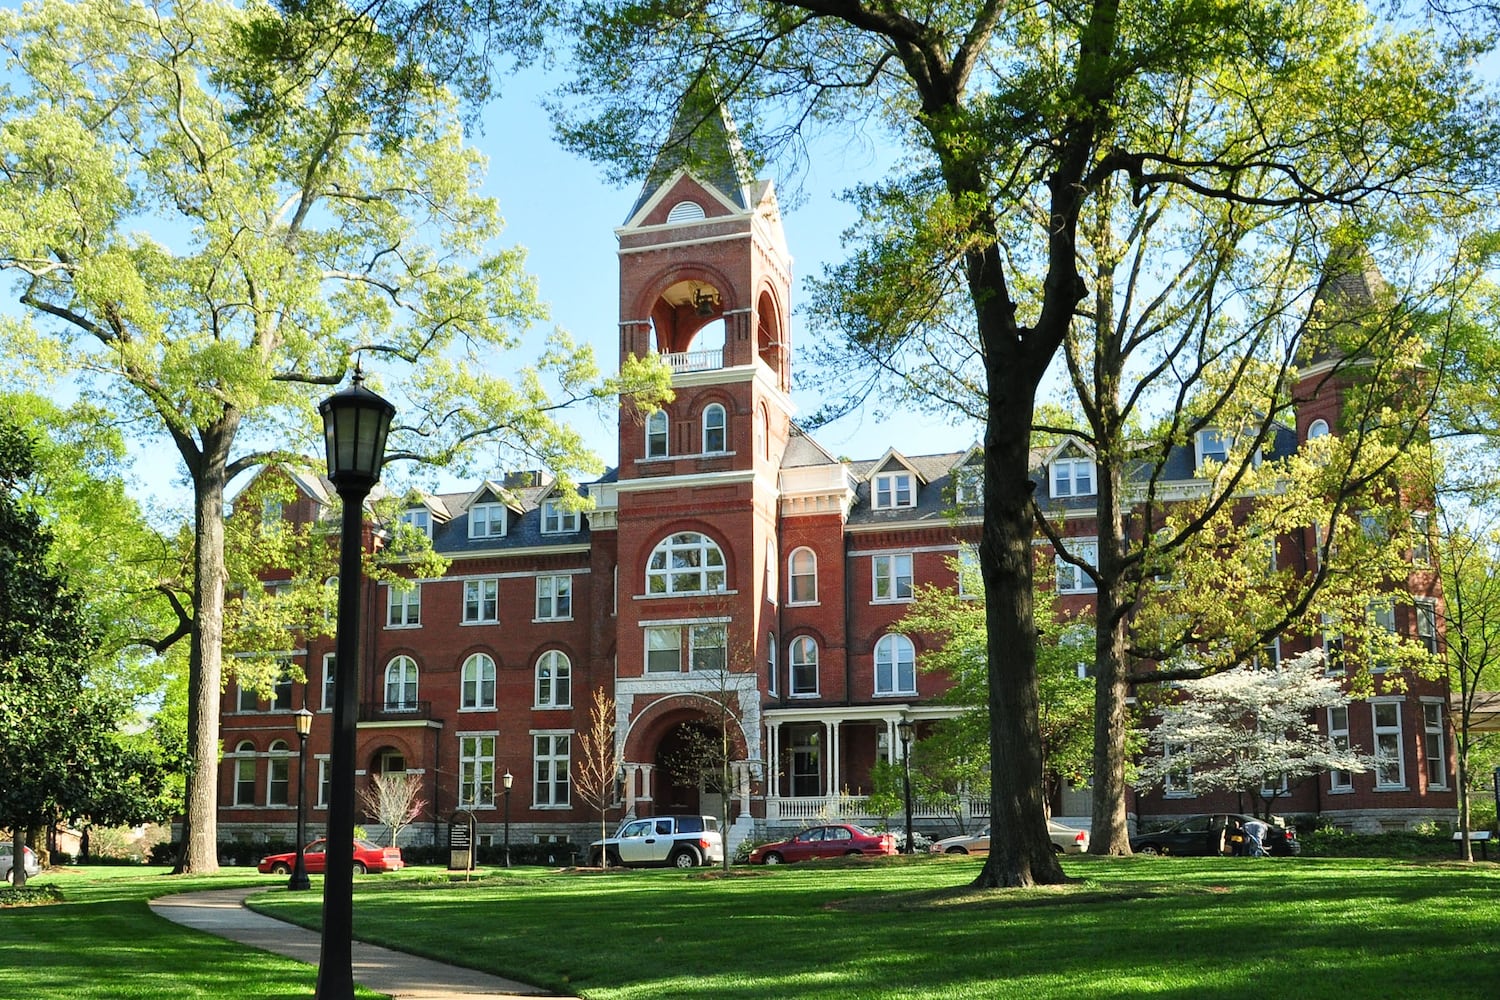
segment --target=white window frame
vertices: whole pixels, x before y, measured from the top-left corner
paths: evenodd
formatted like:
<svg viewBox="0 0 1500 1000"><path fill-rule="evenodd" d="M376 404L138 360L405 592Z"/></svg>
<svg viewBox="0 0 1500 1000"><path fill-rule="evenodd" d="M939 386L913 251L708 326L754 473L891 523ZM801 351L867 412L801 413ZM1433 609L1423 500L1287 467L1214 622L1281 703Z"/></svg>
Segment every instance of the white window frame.
<svg viewBox="0 0 1500 1000"><path fill-rule="evenodd" d="M1382 598L1368 603L1367 610L1372 626L1390 636L1395 636L1397 632L1395 604L1394 598ZM1384 657L1377 649L1371 658L1370 669L1371 673L1382 673L1388 670L1391 664L1388 657Z"/></svg>
<svg viewBox="0 0 1500 1000"><path fill-rule="evenodd" d="M495 784L497 732L458 732L458 804L460 808L493 808L495 804Z"/></svg>
<svg viewBox="0 0 1500 1000"><path fill-rule="evenodd" d="M406 654L397 654L389 660L383 673L382 694L382 710L386 712L417 712L420 669L414 658ZM394 689L400 698L392 700L393 682L393 672L402 661L410 665L410 670L402 669L400 675L394 680Z"/></svg>
<svg viewBox="0 0 1500 1000"><path fill-rule="evenodd" d="M1081 567L1069 562L1059 554L1054 556L1055 563L1055 589L1058 594L1077 594L1096 593L1097 586L1092 576ZM1065 538L1065 548L1072 555L1092 565L1097 565L1098 557L1098 542L1096 537L1090 538Z"/></svg>
<svg viewBox="0 0 1500 1000"><path fill-rule="evenodd" d="M558 649L546 650L537 657L534 674L534 707L538 709L571 708L571 662L569 657Z"/></svg>
<svg viewBox="0 0 1500 1000"><path fill-rule="evenodd" d="M1217 428L1204 428L1196 433L1194 438L1195 454L1195 469L1202 471L1205 462L1211 460L1222 464L1226 463L1233 446L1233 438Z"/></svg>
<svg viewBox="0 0 1500 1000"><path fill-rule="evenodd" d="M1335 752L1346 752L1351 748L1348 705L1330 706L1327 710L1328 735L1330 746ZM1336 769L1329 771L1330 793L1347 793L1353 791L1352 772Z"/></svg>
<svg viewBox="0 0 1500 1000"><path fill-rule="evenodd" d="M776 632L767 632L767 692L774 697L778 694L778 648Z"/></svg>
<svg viewBox="0 0 1500 1000"><path fill-rule="evenodd" d="M687 628L689 652L688 661L688 669L693 672L722 673L728 669L727 648L727 626L722 623L703 623L691 625Z"/></svg>
<svg viewBox="0 0 1500 1000"><path fill-rule="evenodd" d="M683 668L682 631L681 626L647 626L643 629L644 649L643 670L647 674L681 673ZM672 654L673 662L671 666L653 666L653 638L659 640L655 647L657 663L664 664L669 650Z"/></svg>
<svg viewBox="0 0 1500 1000"><path fill-rule="evenodd" d="M778 574L779 560L774 539L767 537L765 549L765 590L766 600L773 605L778 604L780 599Z"/></svg>
<svg viewBox="0 0 1500 1000"><path fill-rule="evenodd" d="M245 739L237 745L234 753L235 761L235 775L233 793L233 804L237 806L253 806L257 804L257 763L258 757L253 743Z"/></svg>
<svg viewBox="0 0 1500 1000"><path fill-rule="evenodd" d="M669 458L669 421L665 410L659 408L648 416L645 423L645 445L644 456L648 459Z"/></svg>
<svg viewBox="0 0 1500 1000"><path fill-rule="evenodd" d="M241 681L237 681L236 685L237 689L236 712L258 712L260 699L258 692L251 686Z"/></svg>
<svg viewBox="0 0 1500 1000"><path fill-rule="evenodd" d="M794 638L789 645L788 667L789 671L788 697L794 698L815 697L819 696L819 648L815 639L807 635L801 635ZM810 672L811 685L810 689L805 685L799 685L798 669Z"/></svg>
<svg viewBox="0 0 1500 1000"><path fill-rule="evenodd" d="M788 555L788 605L798 606L818 605L818 578L817 555L813 549L807 546L799 546ZM799 568L799 556L806 556L807 563ZM802 592L799 596L799 588Z"/></svg>
<svg viewBox="0 0 1500 1000"><path fill-rule="evenodd" d="M336 652L325 652L322 659L321 710L330 713L333 709L336 696L335 684L336 676Z"/></svg>
<svg viewBox="0 0 1500 1000"><path fill-rule="evenodd" d="M1413 512L1410 517L1412 534L1412 562L1421 565L1431 565L1431 533L1432 515L1427 512Z"/></svg>
<svg viewBox="0 0 1500 1000"><path fill-rule="evenodd" d="M712 538L699 532L687 531L673 533L662 539L651 551L646 568L646 593L651 596L659 596L724 592L727 586L727 564L722 550Z"/></svg>
<svg viewBox="0 0 1500 1000"><path fill-rule="evenodd" d="M413 583L410 587L404 590L394 585L387 585L388 598L387 603L387 619L385 627L389 629L402 628L415 628L421 626L421 583Z"/></svg>
<svg viewBox="0 0 1500 1000"><path fill-rule="evenodd" d="M1086 457L1055 458L1050 467L1050 496L1056 498L1095 496L1097 492L1096 476L1097 472L1094 460ZM1080 479L1086 479L1086 485L1082 487L1078 486Z"/></svg>
<svg viewBox="0 0 1500 1000"><path fill-rule="evenodd" d="M1308 426L1306 433L1306 440L1310 441L1330 434L1330 426L1326 420L1319 418L1311 422Z"/></svg>
<svg viewBox="0 0 1500 1000"><path fill-rule="evenodd" d="M579 530L579 511L566 509L557 498L548 498L541 503L541 534L549 534L573 533Z"/></svg>
<svg viewBox="0 0 1500 1000"><path fill-rule="evenodd" d="M1449 788L1446 730L1444 711L1445 707L1442 699L1422 698L1421 702L1423 726L1423 747L1425 759L1427 787L1431 790L1445 790Z"/></svg>
<svg viewBox="0 0 1500 1000"><path fill-rule="evenodd" d="M469 625L498 624L498 578L490 577L463 581L463 599L462 624Z"/></svg>
<svg viewBox="0 0 1500 1000"><path fill-rule="evenodd" d="M269 807L284 807L290 804L290 770L291 754L287 742L279 739L272 742L268 750L268 763L265 805Z"/></svg>
<svg viewBox="0 0 1500 1000"><path fill-rule="evenodd" d="M1402 702L1398 699L1383 699L1377 698L1370 701L1375 763L1375 787L1377 791L1407 789L1404 753L1404 734L1402 730ZM1394 710L1394 721L1383 723L1379 720L1383 709ZM1388 770L1393 764L1395 769L1393 778Z"/></svg>
<svg viewBox="0 0 1500 1000"><path fill-rule="evenodd" d="M496 706L497 667L494 658L485 653L476 652L466 658L461 669L461 695L459 711L493 710Z"/></svg>
<svg viewBox="0 0 1500 1000"><path fill-rule="evenodd" d="M871 505L873 510L885 510L911 508L916 506L918 488L915 475L908 470L878 473L871 478Z"/></svg>
<svg viewBox="0 0 1500 1000"><path fill-rule="evenodd" d="M908 637L895 633L890 633L878 639L874 651L874 696L910 696L916 694L916 658L915 645ZM882 683L882 671L888 672L887 682ZM900 657L901 652L909 653L909 658Z"/></svg>
<svg viewBox="0 0 1500 1000"><path fill-rule="evenodd" d="M872 603L897 603L908 602L913 599L914 581L913 567L914 561L912 552L876 554L871 557Z"/></svg>
<svg viewBox="0 0 1500 1000"><path fill-rule="evenodd" d="M722 404L715 402L705 406L702 412L702 453L707 454L723 454L728 452L728 431L726 410ZM711 414L717 414L717 422L711 420ZM717 443L712 439L717 435Z"/></svg>
<svg viewBox="0 0 1500 1000"><path fill-rule="evenodd" d="M506 536L508 527L508 509L505 504L497 502L474 503L468 510L468 538L473 539L498 538Z"/></svg>
<svg viewBox="0 0 1500 1000"><path fill-rule="evenodd" d="M535 604L535 621L554 621L573 620L572 598L572 576L568 574L539 575L536 579Z"/></svg>
<svg viewBox="0 0 1500 1000"><path fill-rule="evenodd" d="M570 807L571 730L557 731L533 731L533 809L565 809Z"/></svg>
<svg viewBox="0 0 1500 1000"><path fill-rule="evenodd" d="M971 506L982 502L983 466L971 464L956 468L953 472L953 482L954 502L956 506Z"/></svg>
<svg viewBox="0 0 1500 1000"><path fill-rule="evenodd" d="M329 755L317 755L317 788L315 794L315 808L326 810L331 792L331 761Z"/></svg>
<svg viewBox="0 0 1500 1000"><path fill-rule="evenodd" d="M405 509L398 517L401 523L408 525L425 535L428 539L432 538L433 529L431 513L429 509L424 506Z"/></svg>
<svg viewBox="0 0 1500 1000"><path fill-rule="evenodd" d="M1417 636L1419 641L1429 653L1434 655L1438 652L1437 637L1437 615L1436 602L1430 598L1415 598L1414 603L1414 613Z"/></svg>
<svg viewBox="0 0 1500 1000"><path fill-rule="evenodd" d="M961 543L958 550L956 570L957 574L957 593L960 598L968 600L984 597L984 589L977 546L970 543ZM969 587L966 582L975 586Z"/></svg>

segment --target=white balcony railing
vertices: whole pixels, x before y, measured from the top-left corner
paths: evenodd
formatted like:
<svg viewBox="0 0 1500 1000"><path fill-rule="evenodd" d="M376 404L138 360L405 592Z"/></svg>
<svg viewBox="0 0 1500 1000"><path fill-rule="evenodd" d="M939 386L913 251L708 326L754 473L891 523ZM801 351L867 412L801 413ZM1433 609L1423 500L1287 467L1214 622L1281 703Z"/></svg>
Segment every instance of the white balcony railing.
<svg viewBox="0 0 1500 1000"><path fill-rule="evenodd" d="M724 367L722 347L710 350L663 354L662 358L674 373L715 370Z"/></svg>

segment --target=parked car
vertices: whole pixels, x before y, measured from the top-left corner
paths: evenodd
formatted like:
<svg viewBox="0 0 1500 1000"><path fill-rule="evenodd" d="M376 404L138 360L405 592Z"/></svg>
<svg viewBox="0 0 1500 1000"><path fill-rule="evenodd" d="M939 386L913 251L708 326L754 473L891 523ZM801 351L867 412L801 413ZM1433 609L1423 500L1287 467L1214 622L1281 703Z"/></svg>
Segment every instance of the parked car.
<svg viewBox="0 0 1500 1000"><path fill-rule="evenodd" d="M961 835L942 839L932 844L929 850L934 853L987 855L990 847L990 829L987 827L976 835ZM1081 854L1087 851L1089 843L1088 831L1071 827L1049 820L1047 825L1055 853Z"/></svg>
<svg viewBox="0 0 1500 1000"><path fill-rule="evenodd" d="M666 815L625 821L613 836L591 844L588 857L590 865L599 866L602 857L607 857L611 866L624 866L692 868L699 865L723 863L723 844L717 818L706 815Z"/></svg>
<svg viewBox="0 0 1500 1000"><path fill-rule="evenodd" d="M8 883L14 882L13 871L14 863L12 842L0 843L0 877ZM40 873L40 867L35 854L30 847L23 847L23 870L28 878L33 877Z"/></svg>
<svg viewBox="0 0 1500 1000"><path fill-rule="evenodd" d="M391 846L383 847L362 839L356 839L354 843L354 872L359 875L368 872L378 873L399 870L406 866L399 847ZM326 872L326 839L321 838L304 847L304 870L310 874L320 874ZM295 865L295 851L265 856L257 866L259 872L282 875L291 873Z"/></svg>
<svg viewBox="0 0 1500 1000"><path fill-rule="evenodd" d="M827 858L854 855L894 855L898 853L896 837L890 833L876 833L852 824L835 824L813 827L801 832L791 839L757 846L749 855L750 864L781 864L817 858Z"/></svg>
<svg viewBox="0 0 1500 1000"><path fill-rule="evenodd" d="M1242 814L1206 814L1185 817L1161 829L1138 834L1130 839L1131 850L1136 853L1150 855L1211 856L1234 853L1225 834L1236 819L1241 825L1256 818ZM1299 854L1302 849L1295 830L1274 817L1263 840L1264 851L1273 855L1289 856Z"/></svg>

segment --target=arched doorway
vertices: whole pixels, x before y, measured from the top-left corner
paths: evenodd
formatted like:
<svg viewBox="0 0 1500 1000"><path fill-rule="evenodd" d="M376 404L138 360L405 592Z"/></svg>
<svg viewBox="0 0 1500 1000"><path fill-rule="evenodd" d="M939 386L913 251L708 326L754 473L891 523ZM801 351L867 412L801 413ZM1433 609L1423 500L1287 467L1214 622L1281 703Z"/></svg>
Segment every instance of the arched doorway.
<svg viewBox="0 0 1500 1000"><path fill-rule="evenodd" d="M658 745L655 758L657 781L654 809L659 813L703 814L721 817L726 774L725 751L721 728L706 720L691 720L679 723L667 731ZM736 750L732 742L728 748L728 760L735 760Z"/></svg>

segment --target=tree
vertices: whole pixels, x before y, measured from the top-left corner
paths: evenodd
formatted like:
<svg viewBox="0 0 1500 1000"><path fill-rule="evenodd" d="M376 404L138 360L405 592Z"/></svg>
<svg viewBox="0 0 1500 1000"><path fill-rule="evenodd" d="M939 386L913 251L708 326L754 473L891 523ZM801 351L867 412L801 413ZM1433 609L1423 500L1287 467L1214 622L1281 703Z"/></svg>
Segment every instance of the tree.
<svg viewBox="0 0 1500 1000"><path fill-rule="evenodd" d="M616 803L616 791L621 762L616 742L615 703L602 686L594 691L586 728L576 734L579 752L575 757L575 772L572 778L573 788L584 803L598 811L601 841L607 838L606 813ZM608 852L601 852L601 866L608 868Z"/></svg>
<svg viewBox="0 0 1500 1000"><path fill-rule="evenodd" d="M51 537L36 514L21 503L19 486L34 470L31 442L24 431L6 419L0 419L0 771L7 777L0 785L0 825L12 830L14 858L22 858L27 827L40 827L68 816L96 816L103 822L149 820L148 806L161 777L144 755L132 751L118 730L131 705L116 692L90 684L85 668L102 635L51 559ZM16 884L25 884L24 865L14 869Z"/></svg>
<svg viewBox="0 0 1500 1000"><path fill-rule="evenodd" d="M398 134L381 133L372 101L386 84L411 71L367 20L337 4L319 5L330 17L348 13L341 36L295 35L302 63L268 62L256 47L277 15L258 5L51 1L0 13L0 34L14 62L0 95L0 267L16 279L25 316L5 328L16 367L69 372L145 438L171 441L193 490L191 600L178 609L190 651L184 870L216 869L216 785L225 593L224 496L232 479L264 462L314 450L316 400L344 380L362 354L373 386L398 397L387 461L434 461L461 472L477 455L508 454L556 471L565 489L600 465L556 418L559 408L588 400L614 405L620 392L662 389L666 376L659 367L626 363L618 380L601 381L591 352L557 330L533 367L499 359L519 345L519 331L544 316L518 250L493 249L502 225L493 202L476 194L479 158L463 146L454 101L442 88L416 83L403 107L411 127Z"/></svg>
<svg viewBox="0 0 1500 1000"><path fill-rule="evenodd" d="M1175 779L1188 780L1197 791L1221 789L1248 794L1257 802L1256 814L1268 818L1283 779L1288 782L1328 771L1366 772L1374 765L1371 758L1332 741L1317 730L1316 713L1346 706L1351 701L1339 678L1327 673L1321 651L1314 651L1266 668L1246 665L1179 684L1171 693L1172 699L1160 709L1160 720L1148 737L1152 754L1141 763L1135 786L1144 789Z"/></svg>
<svg viewBox="0 0 1500 1000"><path fill-rule="evenodd" d="M1292 215L1330 206L1400 215L1431 192L1478 183L1492 157L1495 124L1468 74L1466 44L1377 22L1348 2L1291 8L1279 3L1122 5L1106 0L1071 5L867 3L862 0L704 0L685 18L680 3L639 1L583 6L576 33L578 72L561 128L565 141L625 172L642 173L687 95L690 108L710 86L742 124L745 146L764 155L793 150L814 125L884 129L906 156L906 172L856 191L863 221L850 236L851 259L828 273L817 309L835 319L850 356L876 375L852 378L847 365L835 367L845 401L863 400L873 385L888 389L887 399L949 406L961 394L984 423L985 483L980 553L987 598L993 823L1001 833L976 883L981 886L1021 886L1064 879L1047 836L1040 767L1032 595L1030 435L1037 392L1088 295L1079 231L1103 192L1190 192L1226 215L1254 206L1279 206Z"/></svg>
<svg viewBox="0 0 1500 1000"><path fill-rule="evenodd" d="M1495 743L1492 735L1479 732L1475 722L1489 692L1495 690L1495 665L1500 656L1500 560L1500 536L1477 525L1458 523L1456 512L1443 510L1440 554L1445 600L1447 637L1444 647L1444 659L1451 687L1457 689L1457 718L1453 720L1459 800L1459 830L1464 833L1463 857L1472 862L1472 846L1467 837L1471 829L1470 792L1473 759L1477 752Z"/></svg>
<svg viewBox="0 0 1500 1000"><path fill-rule="evenodd" d="M388 828L390 846L397 846L399 834L405 827L419 818L427 803L420 793L420 784L403 773L380 773L373 776L369 786L360 790L360 801L366 812Z"/></svg>

